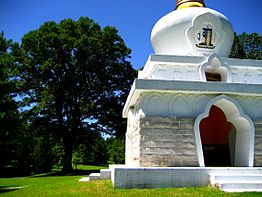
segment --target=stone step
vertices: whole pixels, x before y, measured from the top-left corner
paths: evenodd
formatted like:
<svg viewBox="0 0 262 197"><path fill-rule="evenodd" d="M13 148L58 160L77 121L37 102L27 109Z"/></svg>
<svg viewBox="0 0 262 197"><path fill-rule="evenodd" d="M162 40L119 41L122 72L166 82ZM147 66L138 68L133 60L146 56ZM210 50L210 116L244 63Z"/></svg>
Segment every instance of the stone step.
<svg viewBox="0 0 262 197"><path fill-rule="evenodd" d="M80 179L79 182L88 182L89 181L89 177L84 177Z"/></svg>
<svg viewBox="0 0 262 197"><path fill-rule="evenodd" d="M101 173L91 173L89 176L89 181L96 180L100 180L101 179L100 174Z"/></svg>
<svg viewBox="0 0 262 197"><path fill-rule="evenodd" d="M215 176L215 180L218 181L225 180L223 181L230 180L255 180L262 181L262 175L254 174L251 174L247 175L219 175Z"/></svg>
<svg viewBox="0 0 262 197"><path fill-rule="evenodd" d="M111 170L109 169L102 169L101 168L100 173L92 173L88 176L90 177L86 177L82 178L78 181L83 182L84 182L96 180L110 180L111 178Z"/></svg>
<svg viewBox="0 0 262 197"><path fill-rule="evenodd" d="M231 193L238 192L238 193L243 192L262 192L262 189L223 189L222 191Z"/></svg>
<svg viewBox="0 0 262 197"><path fill-rule="evenodd" d="M216 184L222 191L229 192L261 192L262 190L262 181L254 181L241 180L237 181L225 181L217 183Z"/></svg>
<svg viewBox="0 0 262 197"><path fill-rule="evenodd" d="M252 173L254 174L228 174L224 175L218 174L220 175L215 174L211 174L209 178L211 184L216 184L214 183L221 181L234 180L238 181L236 180L259 180L257 181L261 180L262 182L262 174L256 174Z"/></svg>
<svg viewBox="0 0 262 197"><path fill-rule="evenodd" d="M104 180L110 180L111 178L111 170L109 169L101 169L100 172L100 178Z"/></svg>
<svg viewBox="0 0 262 197"><path fill-rule="evenodd" d="M222 190L226 192L261 192L262 190L262 174L255 172L249 171L252 173L248 174L231 174L229 173L225 175L219 174L211 174L209 178L210 178L210 181L211 185L219 187Z"/></svg>
<svg viewBox="0 0 262 197"><path fill-rule="evenodd" d="M213 171L208 174L210 175L247 175L258 174L262 174L262 168L252 168L246 167L248 168L244 167L231 167L227 168L216 168L218 169L214 168L211 170Z"/></svg>

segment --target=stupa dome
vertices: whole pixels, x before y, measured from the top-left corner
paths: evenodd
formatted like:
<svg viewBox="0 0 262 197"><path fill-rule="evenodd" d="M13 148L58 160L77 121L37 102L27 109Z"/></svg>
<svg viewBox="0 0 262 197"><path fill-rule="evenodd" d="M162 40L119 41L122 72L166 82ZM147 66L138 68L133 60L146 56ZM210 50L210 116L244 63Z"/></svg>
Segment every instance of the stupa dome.
<svg viewBox="0 0 262 197"><path fill-rule="evenodd" d="M203 0L177 0L177 5L175 10L161 18L154 26L151 35L151 40L152 46L156 54L181 55L210 55L214 53L222 57L228 57L230 53L234 38L234 31L230 22L224 15L212 9L206 8Z"/></svg>

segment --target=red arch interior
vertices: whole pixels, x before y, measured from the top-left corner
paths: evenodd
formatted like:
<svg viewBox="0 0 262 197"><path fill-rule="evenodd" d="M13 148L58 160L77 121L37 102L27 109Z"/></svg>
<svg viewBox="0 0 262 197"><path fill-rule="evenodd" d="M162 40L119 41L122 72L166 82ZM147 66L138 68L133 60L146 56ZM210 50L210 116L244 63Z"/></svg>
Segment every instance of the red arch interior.
<svg viewBox="0 0 262 197"><path fill-rule="evenodd" d="M200 133L202 144L204 156L205 164L207 166L230 166L231 164L230 158L229 143L229 133L232 127L232 123L228 122L224 113L220 108L213 105L210 110L209 115L209 116L203 119L200 123Z"/></svg>
<svg viewBox="0 0 262 197"><path fill-rule="evenodd" d="M228 135L232 126L233 125L229 122L228 122L224 113L221 109L213 105L210 110L209 115L209 116L203 119L200 124L201 138L202 144L228 144Z"/></svg>

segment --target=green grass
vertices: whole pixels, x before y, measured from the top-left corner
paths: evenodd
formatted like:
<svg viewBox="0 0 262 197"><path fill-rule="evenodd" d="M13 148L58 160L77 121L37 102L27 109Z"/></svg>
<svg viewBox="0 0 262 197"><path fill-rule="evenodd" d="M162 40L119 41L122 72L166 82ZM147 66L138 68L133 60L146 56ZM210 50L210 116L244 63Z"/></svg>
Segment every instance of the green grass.
<svg viewBox="0 0 262 197"><path fill-rule="evenodd" d="M109 168L106 166L99 166L85 165L78 165L77 168L79 170L92 170L96 171L97 170Z"/></svg>
<svg viewBox="0 0 262 197"><path fill-rule="evenodd" d="M40 176L35 176L16 178L0 178L0 196L31 197L46 196L50 196L54 197L59 196L100 196L105 197L109 196L120 197L127 197L129 196L134 197L139 196L143 197L174 196L261 196L261 193L224 193L217 189L209 187L189 188L178 188L156 189L114 189L112 186L111 181L93 181L84 183L80 183L78 180L83 177L83 175L71 176L54 176L51 174L43 174ZM90 166L82 166L81 169L85 169L89 171L91 169L99 169L102 167Z"/></svg>

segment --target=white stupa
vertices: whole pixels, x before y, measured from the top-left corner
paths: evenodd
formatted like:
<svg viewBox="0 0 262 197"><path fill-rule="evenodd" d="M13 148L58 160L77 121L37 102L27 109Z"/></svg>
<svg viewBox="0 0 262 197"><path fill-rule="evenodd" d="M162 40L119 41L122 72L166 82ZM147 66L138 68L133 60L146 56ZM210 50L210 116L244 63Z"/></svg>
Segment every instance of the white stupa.
<svg viewBox="0 0 262 197"><path fill-rule="evenodd" d="M156 23L152 31L151 40L153 48L156 54L172 55L208 56L215 53L222 57L227 57L229 56L234 37L234 32L230 22L224 15L214 10L203 7L204 5L202 1L187 1L190 5L185 5L185 1L178 1L177 9L163 17Z"/></svg>
<svg viewBox="0 0 262 197"><path fill-rule="evenodd" d="M224 163L210 165L241 166L262 166L262 150L259 146L255 146L255 139L262 142L262 138L256 138L256 128L261 128L262 114L262 61L234 59L228 58L233 43L234 33L231 23L225 16L214 10L206 8L203 0L178 0L176 9L159 20L152 30L151 40L155 53L150 56L143 70L139 72L138 78L134 83L124 108L123 116L128 118L128 124L126 142L126 165L153 167L151 166L207 166L210 162L207 155L214 155L222 160L224 150L228 156ZM212 112L216 121L203 121ZM225 125L227 121L231 124L226 128L221 128L219 124ZM226 122L219 122L224 115ZM215 126L221 130L212 130ZM219 138L227 139L220 142Z"/></svg>
<svg viewBox="0 0 262 197"><path fill-rule="evenodd" d="M214 10L206 8L203 0L177 0L176 9L160 19L155 25L152 31L151 40L155 54L150 55L142 71L139 71L138 78L134 82L123 110L123 117L128 119L128 123L126 135L126 162L124 166L113 168L111 176L114 186L118 188L169 187L201 186L209 184L209 177L213 174L233 173L248 174L255 173L262 174L262 145L262 61L235 59L228 58L233 42L234 31L230 22L225 16ZM260 188L251 191L260 191L262 184L256 184ZM239 185L240 190L248 185Z"/></svg>

